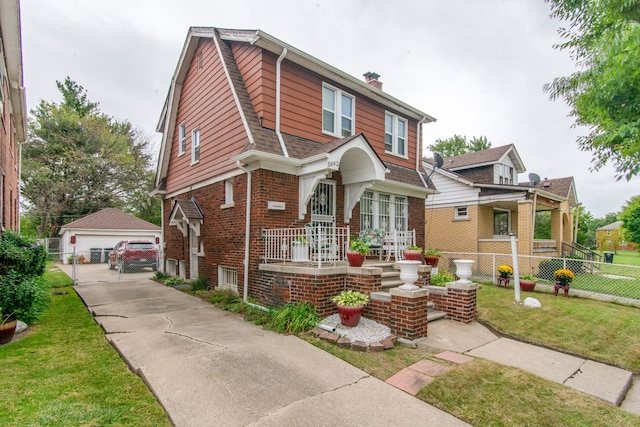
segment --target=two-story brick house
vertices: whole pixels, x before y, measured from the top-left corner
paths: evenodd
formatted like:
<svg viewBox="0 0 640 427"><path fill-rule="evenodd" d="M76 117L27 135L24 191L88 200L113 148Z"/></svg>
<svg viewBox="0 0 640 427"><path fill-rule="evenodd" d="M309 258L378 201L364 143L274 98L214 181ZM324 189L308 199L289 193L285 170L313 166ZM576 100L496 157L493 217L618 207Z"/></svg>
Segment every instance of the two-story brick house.
<svg viewBox="0 0 640 427"><path fill-rule="evenodd" d="M424 200L435 191L422 165L422 125L436 119L384 92L376 73L366 73L366 81L355 78L259 30L236 30L198 27L189 30L157 129L163 133L154 193L163 199L163 231L165 266L167 272L190 278L206 276L210 284L233 289L265 302L273 296L275 285L263 276L266 262L279 262L294 268L334 268L334 276L344 273L344 253L349 237L370 229L382 229L388 233L415 230L415 241L424 242ZM297 242L303 253L296 264ZM302 295L289 295L291 300L304 299Z"/></svg>
<svg viewBox="0 0 640 427"><path fill-rule="evenodd" d="M0 128L0 224L3 230L19 231L19 224L20 190L19 186L20 164L20 144L25 141L27 133L27 112L22 67L21 29L19 9L19 2L15 0L0 1L0 45L2 61L0 68L0 117L2 121Z"/></svg>
<svg viewBox="0 0 640 427"><path fill-rule="evenodd" d="M578 203L574 180L570 177L538 180L537 175L531 174L533 181L518 182L518 175L527 171L514 145L511 144L443 159L443 166L435 171L431 178L440 193L428 199L426 203L425 230L425 243L427 247L452 252L511 254L509 234L514 233L517 238L517 247L519 255L558 256L562 254L562 242L573 242L573 212ZM540 241L534 239L536 212L551 212L551 239ZM432 161L425 161L425 167L430 167Z"/></svg>

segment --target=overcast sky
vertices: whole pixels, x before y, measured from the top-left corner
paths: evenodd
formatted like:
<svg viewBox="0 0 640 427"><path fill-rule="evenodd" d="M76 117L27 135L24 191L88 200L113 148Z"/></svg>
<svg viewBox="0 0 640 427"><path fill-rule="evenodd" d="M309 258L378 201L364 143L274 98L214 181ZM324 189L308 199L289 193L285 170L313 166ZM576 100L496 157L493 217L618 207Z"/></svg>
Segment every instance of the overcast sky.
<svg viewBox="0 0 640 427"><path fill-rule="evenodd" d="M549 6L542 0L260 0L21 0L23 63L28 109L35 109L40 100L60 102L62 97L54 84L67 76L85 88L91 101L100 103L101 112L136 125L158 143L160 138L155 129L189 26L208 26L224 28L259 29L355 77L372 70L380 75L386 92L438 119L424 127L424 146L454 135L486 136L494 147L514 143L528 171L519 177L522 182L531 171L544 178L575 176L578 199L596 217L619 211L630 197L640 194L639 181L615 181L613 168L590 173L591 154L579 150L575 139L583 130L573 128L567 105L560 101L551 102L541 87L555 77L570 74L574 69L567 53L554 50L559 22L549 19Z"/></svg>

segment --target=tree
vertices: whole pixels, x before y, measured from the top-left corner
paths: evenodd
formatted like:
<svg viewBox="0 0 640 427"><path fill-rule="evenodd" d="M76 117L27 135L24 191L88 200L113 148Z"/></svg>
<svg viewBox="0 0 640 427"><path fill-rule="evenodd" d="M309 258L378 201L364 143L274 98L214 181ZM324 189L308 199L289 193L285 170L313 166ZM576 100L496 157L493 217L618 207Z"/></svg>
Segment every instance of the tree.
<svg viewBox="0 0 640 427"><path fill-rule="evenodd" d="M434 144L429 145L428 147L432 152L436 152L445 157L450 157L472 152L485 150L491 148L491 144L484 135L478 138L474 137L469 141L463 136L455 134L454 136L446 139L437 139Z"/></svg>
<svg viewBox="0 0 640 427"><path fill-rule="evenodd" d="M629 200L623 208L620 218L623 222L624 236L628 241L640 244L640 196L636 196Z"/></svg>
<svg viewBox="0 0 640 427"><path fill-rule="evenodd" d="M615 167L617 179L625 178L629 180L640 172L640 72L640 0L547 0L551 6L551 16L567 22L569 27L558 30L564 41L554 47L561 50L568 50L579 70L569 76L557 78L542 87L552 100L563 98L571 108L571 114L575 119L575 125L588 127L590 133L577 139L581 150L594 152L593 169L598 170L609 162Z"/></svg>
<svg viewBox="0 0 640 427"><path fill-rule="evenodd" d="M60 226L86 215L108 207L116 207L136 215L139 208L154 205L147 194L153 184L153 177L149 141L127 121L118 121L100 112L96 103L89 102L83 88L67 77L64 83L56 82L63 96L63 102L59 104L41 101L36 109L31 111L29 139L23 148L22 193L26 200L25 207L27 212L38 220L38 236L53 237Z"/></svg>

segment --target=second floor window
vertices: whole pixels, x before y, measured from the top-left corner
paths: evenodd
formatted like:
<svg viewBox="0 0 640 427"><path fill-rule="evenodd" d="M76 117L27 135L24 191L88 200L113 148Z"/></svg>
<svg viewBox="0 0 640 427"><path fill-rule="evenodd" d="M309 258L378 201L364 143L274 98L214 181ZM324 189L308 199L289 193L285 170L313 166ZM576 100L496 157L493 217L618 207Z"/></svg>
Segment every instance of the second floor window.
<svg viewBox="0 0 640 427"><path fill-rule="evenodd" d="M385 113L385 151L396 155L406 157L407 155L407 121L391 113Z"/></svg>
<svg viewBox="0 0 640 427"><path fill-rule="evenodd" d="M179 125L179 151L178 155L183 155L186 151L186 122L184 122Z"/></svg>
<svg viewBox="0 0 640 427"><path fill-rule="evenodd" d="M343 92L338 89L324 85L322 103L323 107L322 116L322 132L341 137L352 136L354 132L354 107L355 101L354 97Z"/></svg>
<svg viewBox="0 0 640 427"><path fill-rule="evenodd" d="M199 128L197 128L192 131L192 164L198 163L200 158L200 133Z"/></svg>

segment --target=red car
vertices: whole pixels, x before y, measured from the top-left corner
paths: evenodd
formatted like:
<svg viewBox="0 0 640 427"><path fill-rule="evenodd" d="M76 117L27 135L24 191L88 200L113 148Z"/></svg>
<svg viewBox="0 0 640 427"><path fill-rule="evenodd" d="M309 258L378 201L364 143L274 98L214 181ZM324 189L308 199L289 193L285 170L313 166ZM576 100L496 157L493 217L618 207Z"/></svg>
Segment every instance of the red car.
<svg viewBox="0 0 640 427"><path fill-rule="evenodd" d="M121 241L117 243L113 250L109 253L108 266L109 269L115 269L117 266L121 273L128 272L136 268L150 267L153 271L157 271L158 265L158 250L152 241L147 241L137 240L135 241Z"/></svg>

